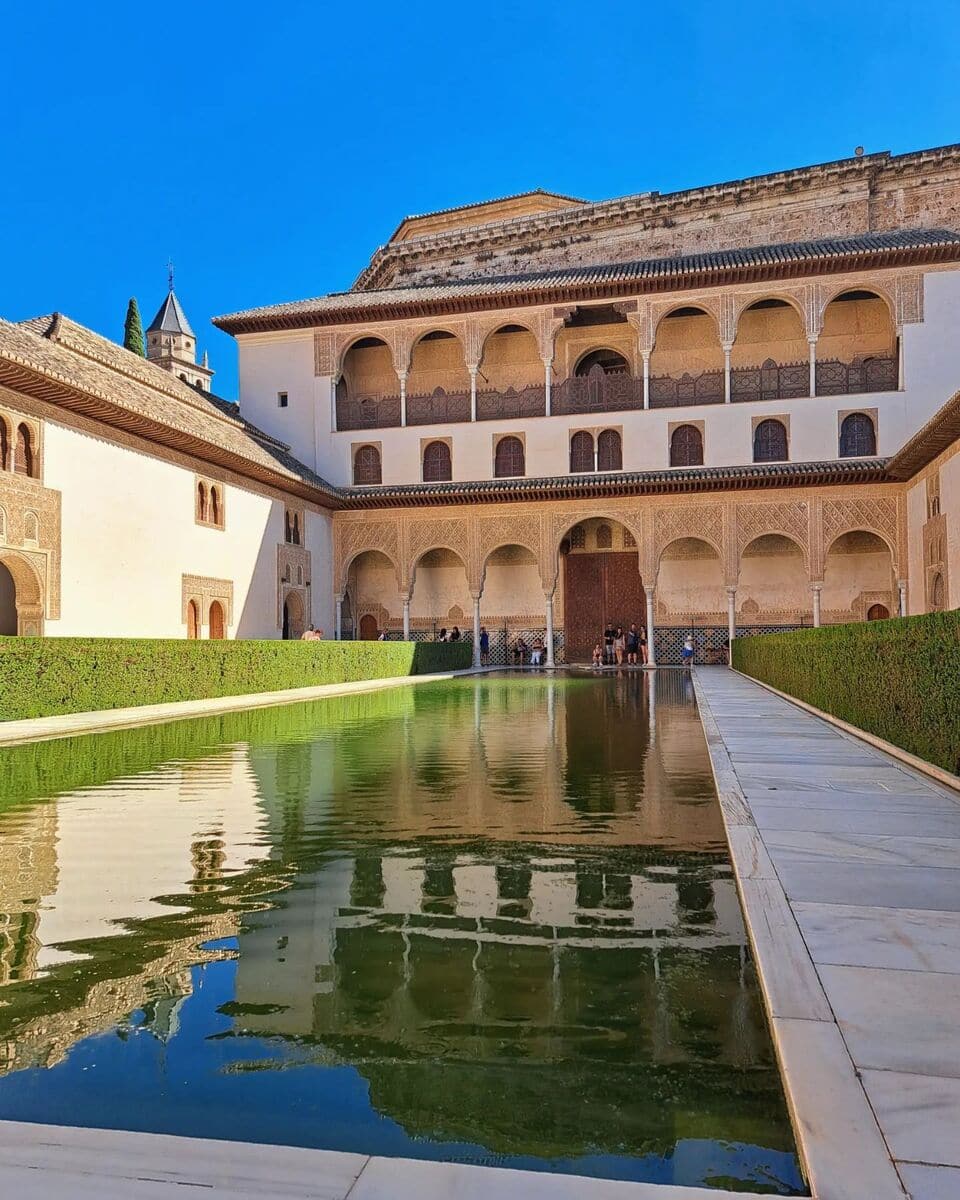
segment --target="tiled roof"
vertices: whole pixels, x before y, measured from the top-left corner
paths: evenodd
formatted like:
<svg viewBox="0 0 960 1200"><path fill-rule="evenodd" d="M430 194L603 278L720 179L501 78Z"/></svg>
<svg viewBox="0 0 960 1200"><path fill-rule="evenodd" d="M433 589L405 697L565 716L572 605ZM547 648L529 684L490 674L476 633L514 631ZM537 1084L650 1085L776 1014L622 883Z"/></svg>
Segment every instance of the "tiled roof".
<svg viewBox="0 0 960 1200"><path fill-rule="evenodd" d="M822 485L887 482L884 458L767 464L720 467L676 468L671 470L498 479L475 481L341 488L340 493L345 508L380 508L436 504L478 503L517 500L558 499L750 489L761 487Z"/></svg>
<svg viewBox="0 0 960 1200"><path fill-rule="evenodd" d="M237 406L190 386L163 369L58 313L14 324L0 319L0 383L72 410L89 414L107 423L268 482L279 488L296 485L300 492L310 488L332 499L336 490L298 461L288 447L242 419Z"/></svg>
<svg viewBox="0 0 960 1200"><path fill-rule="evenodd" d="M160 332L178 334L195 337L191 327L174 292L170 290L152 322L147 328L147 332Z"/></svg>
<svg viewBox="0 0 960 1200"><path fill-rule="evenodd" d="M786 271L795 264L816 262L854 268L858 261L905 251L944 249L960 258L960 234L938 228L864 234L840 238L726 250L691 255L574 267L480 279L465 278L447 283L363 291L342 292L316 298L246 310L215 318L213 323L228 333L294 327L354 320L374 312L396 316L453 301L466 301L482 307L482 301L520 301L544 294L559 296L601 288L643 291L669 280L677 287L708 282L741 270Z"/></svg>
<svg viewBox="0 0 960 1200"><path fill-rule="evenodd" d="M425 213L407 215L401 223L409 221L420 220L430 217L440 216L476 208L483 208L488 206L536 196L541 196L568 201L577 204L589 203L583 199L544 189L537 188L481 201L475 201L430 211Z"/></svg>

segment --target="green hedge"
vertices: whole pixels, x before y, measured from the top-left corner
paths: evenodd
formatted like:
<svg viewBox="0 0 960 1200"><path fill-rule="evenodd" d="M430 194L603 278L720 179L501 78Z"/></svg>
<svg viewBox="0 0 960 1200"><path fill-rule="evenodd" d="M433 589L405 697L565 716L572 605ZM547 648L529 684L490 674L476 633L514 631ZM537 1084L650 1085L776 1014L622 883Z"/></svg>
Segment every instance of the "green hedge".
<svg viewBox="0 0 960 1200"><path fill-rule="evenodd" d="M736 639L733 644L733 665L739 670L947 770L960 774L960 610L911 617Z"/></svg>
<svg viewBox="0 0 960 1200"><path fill-rule="evenodd" d="M86 711L263 692L320 685L463 669L471 665L471 645L400 642L303 642L257 640L211 641L146 639L50 638L0 638L0 721Z"/></svg>

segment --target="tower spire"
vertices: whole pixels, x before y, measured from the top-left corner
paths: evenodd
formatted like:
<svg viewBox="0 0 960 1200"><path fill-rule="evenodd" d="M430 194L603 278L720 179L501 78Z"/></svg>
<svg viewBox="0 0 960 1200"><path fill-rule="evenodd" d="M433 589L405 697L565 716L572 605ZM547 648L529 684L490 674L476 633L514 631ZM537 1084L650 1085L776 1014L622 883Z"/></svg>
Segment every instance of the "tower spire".
<svg viewBox="0 0 960 1200"><path fill-rule="evenodd" d="M167 265L168 279L168 293L172 294L174 290L174 264L171 258L168 257Z"/></svg>

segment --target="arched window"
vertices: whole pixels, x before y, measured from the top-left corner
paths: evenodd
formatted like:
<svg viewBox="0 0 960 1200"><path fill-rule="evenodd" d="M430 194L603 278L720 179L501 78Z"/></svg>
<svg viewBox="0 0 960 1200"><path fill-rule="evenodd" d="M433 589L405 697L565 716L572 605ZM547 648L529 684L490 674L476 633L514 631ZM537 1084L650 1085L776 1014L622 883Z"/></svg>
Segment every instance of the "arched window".
<svg viewBox="0 0 960 1200"><path fill-rule="evenodd" d="M578 524L570 531L569 540L570 549L584 549L586 544L586 532L585 528L582 524Z"/></svg>
<svg viewBox="0 0 960 1200"><path fill-rule="evenodd" d="M370 445L358 447L354 457L354 485L365 485L380 484L382 480L381 454L378 447Z"/></svg>
<svg viewBox="0 0 960 1200"><path fill-rule="evenodd" d="M612 549L612 530L610 525L604 523L597 526L596 533L596 545L597 549Z"/></svg>
<svg viewBox="0 0 960 1200"><path fill-rule="evenodd" d="M219 601L215 600L210 603L209 618L209 638L212 640L222 640L225 636L225 625L224 610L222 605Z"/></svg>
<svg viewBox="0 0 960 1200"><path fill-rule="evenodd" d="M25 542L39 543L39 519L37 514L31 510L27 510L24 515L24 521L23 525Z"/></svg>
<svg viewBox="0 0 960 1200"><path fill-rule="evenodd" d="M943 611L945 604L945 593L944 582L942 574L938 573L934 577L931 589L931 607L933 611Z"/></svg>
<svg viewBox="0 0 960 1200"><path fill-rule="evenodd" d="M423 482L451 481L452 477L452 464L450 448L446 442L436 440L428 443L423 452Z"/></svg>
<svg viewBox="0 0 960 1200"><path fill-rule="evenodd" d="M8 464L8 455L9 451L8 432L6 422L0 417L0 472L7 470Z"/></svg>
<svg viewBox="0 0 960 1200"><path fill-rule="evenodd" d="M574 433L570 441L570 472L575 473L593 472L594 468L594 442L592 434L587 431L579 431Z"/></svg>
<svg viewBox="0 0 960 1200"><path fill-rule="evenodd" d="M188 604L187 611L187 635L188 639L195 639L199 638L200 632L199 606L195 600L191 599Z"/></svg>
<svg viewBox="0 0 960 1200"><path fill-rule="evenodd" d="M885 620L889 618L889 610L883 604L877 603L870 606L867 612L866 617L867 621Z"/></svg>
<svg viewBox="0 0 960 1200"><path fill-rule="evenodd" d="M291 516L289 510L285 510L284 531L285 541L288 545L292 543L292 537Z"/></svg>
<svg viewBox="0 0 960 1200"><path fill-rule="evenodd" d="M210 493L211 519L212 523L219 526L221 522L221 516L219 492L217 486L211 486Z"/></svg>
<svg viewBox="0 0 960 1200"><path fill-rule="evenodd" d="M597 441L598 471L618 471L622 469L622 442L620 433L615 430L603 430L599 435Z"/></svg>
<svg viewBox="0 0 960 1200"><path fill-rule="evenodd" d="M852 413L845 417L841 425L839 447L839 457L868 457L876 455L876 434L874 424L870 417L863 413Z"/></svg>
<svg viewBox="0 0 960 1200"><path fill-rule="evenodd" d="M775 419L766 419L758 423L754 432L754 452L753 457L755 462L779 462L788 460L787 430L783 422Z"/></svg>
<svg viewBox="0 0 960 1200"><path fill-rule="evenodd" d="M525 462L524 447L522 441L514 436L504 436L496 444L494 471L495 477L500 478L519 477L525 475Z"/></svg>
<svg viewBox="0 0 960 1200"><path fill-rule="evenodd" d="M292 543L299 546L301 543L301 534L299 522L299 514L294 512L292 531Z"/></svg>
<svg viewBox="0 0 960 1200"><path fill-rule="evenodd" d="M703 440L702 435L698 427L691 425L681 425L676 428L671 435L670 448L670 466L675 467L686 467L703 465Z"/></svg>
<svg viewBox="0 0 960 1200"><path fill-rule="evenodd" d="M30 430L25 424L20 424L17 429L14 456L14 473L33 476L33 454Z"/></svg>
<svg viewBox="0 0 960 1200"><path fill-rule="evenodd" d="M602 348L587 353L577 364L574 372L575 376L587 376L595 365L599 365L606 374L616 374L629 373L630 367L626 359L622 354L607 348Z"/></svg>
<svg viewBox="0 0 960 1200"><path fill-rule="evenodd" d="M197 520L202 521L207 521L207 490L204 482L199 482L197 490Z"/></svg>

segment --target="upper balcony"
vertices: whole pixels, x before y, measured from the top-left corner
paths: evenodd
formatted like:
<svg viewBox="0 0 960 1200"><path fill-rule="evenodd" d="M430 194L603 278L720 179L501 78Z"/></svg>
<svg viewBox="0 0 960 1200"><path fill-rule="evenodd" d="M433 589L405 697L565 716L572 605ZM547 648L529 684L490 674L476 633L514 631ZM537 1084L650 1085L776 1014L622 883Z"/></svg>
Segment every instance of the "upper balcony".
<svg viewBox="0 0 960 1200"><path fill-rule="evenodd" d="M414 343L406 373L398 370L392 351L380 337L361 337L346 350L336 393L337 430L364 430L562 415L588 415L637 410L800 398L815 395L850 395L897 390L899 383L899 346L887 302L875 293L850 289L825 306L816 336L810 336L796 299L773 296L745 300L736 321L734 340L722 344L717 317L700 306L678 306L659 317L651 350L645 349L635 327L614 305L572 309L546 350L531 330L514 322L495 329L483 339L478 363L470 364L461 338L446 329L431 330Z"/></svg>

